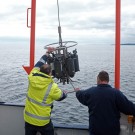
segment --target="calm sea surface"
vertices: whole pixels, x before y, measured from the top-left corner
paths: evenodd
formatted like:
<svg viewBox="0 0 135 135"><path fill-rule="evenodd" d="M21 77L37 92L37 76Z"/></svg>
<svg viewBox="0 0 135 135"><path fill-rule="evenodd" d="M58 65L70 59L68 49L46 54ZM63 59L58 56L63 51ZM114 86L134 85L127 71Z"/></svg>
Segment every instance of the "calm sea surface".
<svg viewBox="0 0 135 135"><path fill-rule="evenodd" d="M0 99L1 99L7 102L18 103L25 103L25 97L27 89L28 84L27 75L25 71L23 70L22 65L29 66L29 45L2 45L1 43L0 48ZM75 87L79 87L83 89L96 85L96 76L101 70L105 70L109 72L110 76L110 84L114 87L114 65L115 55L114 51L116 46L110 45L89 45L83 44L85 45L80 45L76 46L79 56L80 72L77 72L75 76L72 80L77 81L73 83ZM75 97L75 93L70 93L65 101L59 102L55 102L53 110L52 115L53 122L61 123L88 124L88 112L87 108L79 103ZM121 46L121 86L120 84L121 90L131 101L135 102L135 46ZM43 55L45 51L41 45L36 46L35 62ZM74 90L70 84L66 85L59 84L60 88L67 91ZM70 48L73 49L75 48Z"/></svg>

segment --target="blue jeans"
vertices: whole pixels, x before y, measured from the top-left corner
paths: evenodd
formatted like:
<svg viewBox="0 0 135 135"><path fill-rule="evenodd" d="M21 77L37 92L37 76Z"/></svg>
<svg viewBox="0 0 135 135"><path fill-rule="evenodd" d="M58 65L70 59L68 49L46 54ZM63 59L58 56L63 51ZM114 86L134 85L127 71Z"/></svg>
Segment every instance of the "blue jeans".
<svg viewBox="0 0 135 135"><path fill-rule="evenodd" d="M50 121L51 122L44 126L38 126L32 125L26 122L25 123L25 135L36 135L38 131L40 133L42 134L40 135L54 135L54 130L52 122Z"/></svg>

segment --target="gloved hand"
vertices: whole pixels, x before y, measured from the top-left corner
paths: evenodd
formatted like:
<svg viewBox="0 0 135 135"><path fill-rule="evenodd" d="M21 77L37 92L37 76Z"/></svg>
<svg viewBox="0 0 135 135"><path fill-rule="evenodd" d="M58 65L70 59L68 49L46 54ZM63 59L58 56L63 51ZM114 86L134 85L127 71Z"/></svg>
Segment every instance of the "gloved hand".
<svg viewBox="0 0 135 135"><path fill-rule="evenodd" d="M47 56L49 56L49 52L50 53L56 50L56 48L52 47L47 47L46 50L47 48L46 55Z"/></svg>
<svg viewBox="0 0 135 135"><path fill-rule="evenodd" d="M47 52L50 53L56 50L56 48L52 47L47 47Z"/></svg>

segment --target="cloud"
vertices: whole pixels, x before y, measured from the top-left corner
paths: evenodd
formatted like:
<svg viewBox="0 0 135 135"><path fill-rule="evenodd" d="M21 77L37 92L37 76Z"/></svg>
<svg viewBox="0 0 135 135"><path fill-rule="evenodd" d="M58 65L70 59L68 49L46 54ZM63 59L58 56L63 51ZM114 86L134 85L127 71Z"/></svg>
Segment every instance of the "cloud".
<svg viewBox="0 0 135 135"><path fill-rule="evenodd" d="M59 0L60 21L62 29L62 37L65 39L72 39L74 38L80 41L85 42L85 41L90 42L96 42L98 38L98 40L102 42L114 42L115 34L115 1L110 1L102 0L98 1L92 0ZM1 30L0 35L1 37L5 36L12 37L29 38L30 34L30 30L26 26L26 12L28 7L31 7L31 1L29 0L17 1L19 0L3 0L0 5L1 10L0 13L0 28ZM57 28L59 23L58 22L58 16L57 1L52 0L46 1L48 0L37 0L36 19L36 37L41 39L45 37L51 40L51 37L53 40L58 38L58 32ZM127 40L127 42L133 41L134 31L134 27L135 23L134 18L135 18L134 9L135 1L129 0L125 0L121 2L122 7L121 8L121 25L122 41ZM29 22L30 24L30 19Z"/></svg>

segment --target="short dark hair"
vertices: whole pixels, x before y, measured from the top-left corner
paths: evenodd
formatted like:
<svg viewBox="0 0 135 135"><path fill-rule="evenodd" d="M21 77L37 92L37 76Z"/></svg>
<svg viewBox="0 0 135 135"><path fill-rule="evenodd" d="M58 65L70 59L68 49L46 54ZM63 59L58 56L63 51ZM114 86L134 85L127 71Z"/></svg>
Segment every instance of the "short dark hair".
<svg viewBox="0 0 135 135"><path fill-rule="evenodd" d="M44 73L48 75L51 73L51 66L47 64L45 64L40 67L40 72Z"/></svg>
<svg viewBox="0 0 135 135"><path fill-rule="evenodd" d="M99 71L98 77L101 81L105 81L109 82L109 74L105 71L101 71L100 73Z"/></svg>

